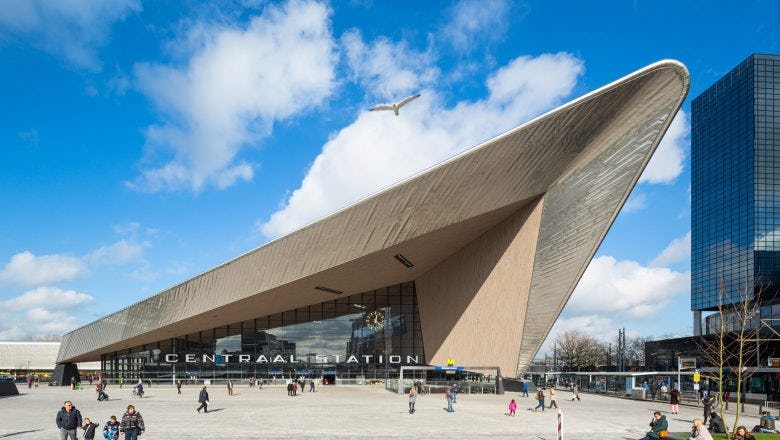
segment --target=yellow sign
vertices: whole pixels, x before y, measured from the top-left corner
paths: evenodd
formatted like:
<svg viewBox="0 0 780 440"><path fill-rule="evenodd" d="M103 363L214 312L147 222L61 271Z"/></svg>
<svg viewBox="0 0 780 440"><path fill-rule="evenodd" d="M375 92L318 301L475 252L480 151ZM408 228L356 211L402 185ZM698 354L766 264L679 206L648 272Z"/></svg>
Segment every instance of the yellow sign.
<svg viewBox="0 0 780 440"><path fill-rule="evenodd" d="M695 372L693 375L693 379L694 383L698 383L700 382L701 376L699 372Z"/></svg>
<svg viewBox="0 0 780 440"><path fill-rule="evenodd" d="M449 358L446 363L448 367L449 366L453 366L455 365L455 361L451 358Z"/></svg>

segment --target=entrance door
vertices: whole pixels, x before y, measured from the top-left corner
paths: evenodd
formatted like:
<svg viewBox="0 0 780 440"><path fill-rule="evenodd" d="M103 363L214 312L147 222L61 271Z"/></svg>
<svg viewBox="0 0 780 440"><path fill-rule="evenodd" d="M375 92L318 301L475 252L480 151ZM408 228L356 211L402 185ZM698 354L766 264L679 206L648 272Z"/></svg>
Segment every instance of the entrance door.
<svg viewBox="0 0 780 440"><path fill-rule="evenodd" d="M327 374L323 374L323 384L332 385L334 385L336 380L336 375L335 373L329 374L325 373Z"/></svg>

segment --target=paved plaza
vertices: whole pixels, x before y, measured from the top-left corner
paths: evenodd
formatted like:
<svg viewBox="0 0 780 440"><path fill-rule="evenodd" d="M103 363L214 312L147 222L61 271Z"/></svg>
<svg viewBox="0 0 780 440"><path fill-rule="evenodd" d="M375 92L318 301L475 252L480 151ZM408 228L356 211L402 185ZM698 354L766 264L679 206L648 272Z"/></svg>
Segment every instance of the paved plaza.
<svg viewBox="0 0 780 440"><path fill-rule="evenodd" d="M64 400L72 400L84 417L104 423L111 414L121 418L127 405L133 403L144 417L148 431L140 438L148 440L169 439L333 438L377 439L386 438L470 438L513 438L556 439L556 414L554 410L536 413L529 411L537 401L510 393L503 395L459 395L455 413L446 413L444 395L438 394L418 397L416 414L407 413L407 397L388 392L381 386L320 386L315 393L304 393L296 397L288 397L285 387L267 387L261 390L238 386L233 397L228 396L224 386L209 387L211 400L210 413L195 413L199 387L186 385L178 396L174 387L157 385L150 388L143 399L133 398L129 387L109 386L111 401L97 403L94 391L47 387L29 390L20 388L21 396L0 399L0 437L14 440L33 439L59 439L54 416ZM638 439L644 435L653 410L661 409L669 420L672 433L688 431L692 418L701 416L701 407L681 406L679 415L668 414L669 405L584 394L581 402L570 402L570 393L559 391L559 405L564 415L564 439L612 438L617 439ZM518 401L518 416L513 418L505 415L508 402L513 398ZM751 427L758 423L758 418L751 414L742 423Z"/></svg>

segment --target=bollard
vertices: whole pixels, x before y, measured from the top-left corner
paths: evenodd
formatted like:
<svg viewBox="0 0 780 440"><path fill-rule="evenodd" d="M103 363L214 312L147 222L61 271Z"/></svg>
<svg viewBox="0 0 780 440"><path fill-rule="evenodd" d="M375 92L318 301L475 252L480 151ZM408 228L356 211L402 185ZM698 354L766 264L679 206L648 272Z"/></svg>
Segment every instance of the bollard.
<svg viewBox="0 0 780 440"><path fill-rule="evenodd" d="M563 440L562 429L562 413L561 409L558 409L557 414L557 440Z"/></svg>

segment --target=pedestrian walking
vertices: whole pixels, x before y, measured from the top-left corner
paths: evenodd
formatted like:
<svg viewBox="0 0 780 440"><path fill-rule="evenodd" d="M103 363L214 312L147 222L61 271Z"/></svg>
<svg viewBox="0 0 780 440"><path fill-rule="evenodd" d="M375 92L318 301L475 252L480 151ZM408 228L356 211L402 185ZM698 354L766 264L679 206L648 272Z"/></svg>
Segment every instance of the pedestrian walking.
<svg viewBox="0 0 780 440"><path fill-rule="evenodd" d="M536 412L538 408L541 408L542 412L544 412L545 406L544 400L545 402L544 388L540 388L537 392L536 397L538 404L532 411Z"/></svg>
<svg viewBox="0 0 780 440"><path fill-rule="evenodd" d="M578 401L582 401L581 400L579 396L579 388L577 383L575 383L572 388L572 390L573 396L571 400L574 401L576 397L577 402Z"/></svg>
<svg viewBox="0 0 780 440"><path fill-rule="evenodd" d="M447 411L450 412L454 412L453 408L452 407L453 400L452 399L452 389L450 386L446 386L445 389L445 396L447 403Z"/></svg>
<svg viewBox="0 0 780 440"><path fill-rule="evenodd" d="M310 392L315 392L315 383L314 379L310 379L309 384L310 388Z"/></svg>
<svg viewBox="0 0 780 440"><path fill-rule="evenodd" d="M558 408L556 400L556 388L557 387L553 386L550 389L550 404L549 408L554 408L552 407Z"/></svg>
<svg viewBox="0 0 780 440"><path fill-rule="evenodd" d="M457 384L453 384L452 387L452 394L453 400L452 398L453 403L457 403L457 399L458 391Z"/></svg>
<svg viewBox="0 0 780 440"><path fill-rule="evenodd" d="M99 426L99 423L93 423L89 418L85 418L83 426L81 428L85 431L83 436L84 440L94 440L96 430Z"/></svg>
<svg viewBox="0 0 780 440"><path fill-rule="evenodd" d="M527 381L523 381L522 388L522 395L525 397L529 397L529 386Z"/></svg>
<svg viewBox="0 0 780 440"><path fill-rule="evenodd" d="M415 405L417 398L417 390L415 386L410 387L409 398L409 414L413 414L415 411Z"/></svg>
<svg viewBox="0 0 780 440"><path fill-rule="evenodd" d="M226 384L227 386L228 395L231 396L233 395L233 385L231 380L228 380Z"/></svg>
<svg viewBox="0 0 780 440"><path fill-rule="evenodd" d="M71 377L71 383L70 381L71 389L71 390L75 390L76 385L76 381L75 377Z"/></svg>
<svg viewBox="0 0 780 440"><path fill-rule="evenodd" d="M145 431L144 421L140 413L136 411L135 407L132 405L128 405L126 413L123 415L119 431L125 433L125 440L137 440L137 437Z"/></svg>
<svg viewBox="0 0 780 440"><path fill-rule="evenodd" d="M117 420L116 416L112 415L109 420L104 426L103 431L103 435L104 439L109 440L118 440L119 438L121 426Z"/></svg>
<svg viewBox="0 0 780 440"><path fill-rule="evenodd" d="M176 381L177 394L181 394L182 381L180 379Z"/></svg>
<svg viewBox="0 0 780 440"><path fill-rule="evenodd" d="M509 412L508 416L516 416L517 403L516 403L515 399L512 399L508 406Z"/></svg>
<svg viewBox="0 0 780 440"><path fill-rule="evenodd" d="M124 379L121 375L119 378L120 389L122 389L124 381Z"/></svg>
<svg viewBox="0 0 780 440"><path fill-rule="evenodd" d="M287 383L287 388L288 396L292 396L292 383L291 381Z"/></svg>
<svg viewBox="0 0 780 440"><path fill-rule="evenodd" d="M82 424L82 417L78 409L77 410L71 401L65 401L61 410L57 413L56 420L57 427L60 431L60 436L61 440L77 440L77 430Z"/></svg>
<svg viewBox="0 0 780 440"><path fill-rule="evenodd" d="M711 416L712 410L713 405L716 399L713 395L709 395L703 399L703 424L706 425Z"/></svg>
<svg viewBox="0 0 780 440"><path fill-rule="evenodd" d="M670 393L671 414L678 414L679 410L680 396L680 391L675 388Z"/></svg>
<svg viewBox="0 0 780 440"><path fill-rule="evenodd" d="M204 386L200 392L199 394L199 398L198 402L202 404L195 410L199 413L202 408L204 410L204 414L208 412L208 407L209 397L206 386Z"/></svg>

